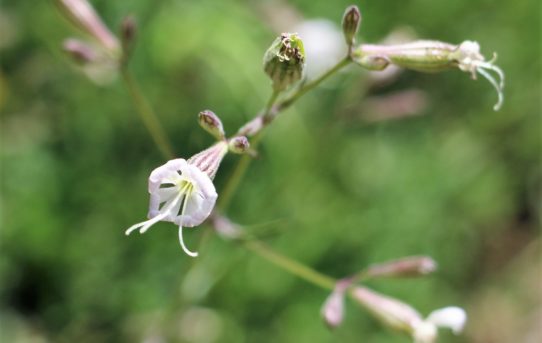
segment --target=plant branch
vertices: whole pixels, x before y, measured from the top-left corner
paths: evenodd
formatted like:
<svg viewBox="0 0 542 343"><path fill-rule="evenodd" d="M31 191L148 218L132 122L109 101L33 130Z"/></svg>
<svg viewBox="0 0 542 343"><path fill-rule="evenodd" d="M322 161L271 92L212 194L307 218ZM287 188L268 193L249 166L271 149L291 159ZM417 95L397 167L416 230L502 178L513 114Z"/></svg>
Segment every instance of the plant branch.
<svg viewBox="0 0 542 343"><path fill-rule="evenodd" d="M340 61L334 66L319 77L305 84L286 99L279 101L275 106L275 102L279 94L277 92L273 92L265 108L254 118L248 122L239 129L237 134L242 135L250 136L254 137L251 143L252 148L256 148L261 138L261 133L277 116L281 112L290 106L305 94L320 84L325 80L352 62L348 55ZM226 210L252 159L251 157L245 154L240 159L226 185L221 195L219 202L219 208L222 212Z"/></svg>
<svg viewBox="0 0 542 343"><path fill-rule="evenodd" d="M243 245L249 250L286 271L308 282L327 290L333 290L335 286L336 280L290 258L278 253L262 242L252 239L243 242Z"/></svg>
<svg viewBox="0 0 542 343"><path fill-rule="evenodd" d="M121 74L124 82L130 94L133 103L141 119L156 145L164 157L168 159L171 159L175 157L172 147L163 128L160 123L156 114L141 90L138 84L126 66L121 69Z"/></svg>

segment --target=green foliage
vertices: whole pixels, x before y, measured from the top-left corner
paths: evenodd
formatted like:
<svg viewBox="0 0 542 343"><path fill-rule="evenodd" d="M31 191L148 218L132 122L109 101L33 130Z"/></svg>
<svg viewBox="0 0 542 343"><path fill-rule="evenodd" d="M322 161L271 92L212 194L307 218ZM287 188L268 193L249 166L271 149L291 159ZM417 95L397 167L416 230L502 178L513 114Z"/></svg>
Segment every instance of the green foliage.
<svg viewBox="0 0 542 343"><path fill-rule="evenodd" d="M374 281L374 288L404 300L425 313L452 303L476 311L474 296L493 286L501 266L514 259L538 234L536 211L540 181L540 80L538 12L525 2L451 1L438 3L420 0L407 2L379 1L358 3L364 17L358 41L375 42L397 27L410 25L420 36L458 43L468 38L479 41L486 56L497 50L500 64L507 76L504 108L493 113L495 94L486 82L473 82L461 71L432 75L404 72L393 85L370 87L367 72L355 67L333 78L282 114L267 131L260 147L261 159L255 160L232 202L230 218L247 225L251 233L263 236L274 248L334 277L342 277L373 263L414 254L428 254L440 263L439 272L425 279ZM211 233L194 261L179 249L175 227L161 222L144 236L124 237L124 229L145 218L148 204L147 176L154 167L165 163L140 121L119 79L106 87L93 84L61 53L61 39L77 35L50 2L3 1L0 8L1 214L0 249L0 341L29 343L31 335L56 342L131 342L159 336L170 342L408 342L408 338L386 331L363 310L349 302L346 323L331 333L322 323L318 312L327 294ZM211 137L198 127L197 113L209 107L221 117L227 132L233 132L262 108L272 88L261 67L264 50L279 33L293 30L293 25L275 28L284 11L333 20L339 28L346 1L241 2L237 1L145 1L115 2L103 0L92 2L114 32L128 12L139 18L139 34L131 67L158 114L179 157L188 157L212 144ZM366 106L367 101L412 88L427 92L428 105L415 116L374 122L368 119L380 115L378 107ZM215 180L219 195L239 156L227 156ZM487 336L482 318L471 317L467 336L473 339ZM184 234L193 247L211 228L203 226ZM458 341L445 333L442 342Z"/></svg>

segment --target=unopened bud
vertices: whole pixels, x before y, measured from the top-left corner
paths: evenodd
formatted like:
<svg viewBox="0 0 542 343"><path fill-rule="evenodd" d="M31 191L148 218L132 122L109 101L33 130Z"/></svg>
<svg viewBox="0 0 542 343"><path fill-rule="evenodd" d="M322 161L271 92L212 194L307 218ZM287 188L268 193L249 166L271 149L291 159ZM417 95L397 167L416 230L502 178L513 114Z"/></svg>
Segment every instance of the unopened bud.
<svg viewBox="0 0 542 343"><path fill-rule="evenodd" d="M326 300L322 308L321 313L325 323L329 328L333 329L337 327L342 323L344 315L344 293L332 292Z"/></svg>
<svg viewBox="0 0 542 343"><path fill-rule="evenodd" d="M135 18L130 15L123 19L120 30L121 36L122 47L125 52L130 50L133 45L136 36L137 30L137 24Z"/></svg>
<svg viewBox="0 0 542 343"><path fill-rule="evenodd" d="M212 225L216 231L222 238L229 239L240 239L243 235L242 227L239 225L233 222L226 217L216 214L211 218Z"/></svg>
<svg viewBox="0 0 542 343"><path fill-rule="evenodd" d="M209 110L205 110L200 112L198 118L200 126L205 130L212 135L218 140L224 140L225 134L222 123L219 117L213 112Z"/></svg>
<svg viewBox="0 0 542 343"><path fill-rule="evenodd" d="M97 54L95 50L92 46L81 41L76 39L66 39L63 43L63 48L71 57L76 63L84 65L95 61L97 57Z"/></svg>
<svg viewBox="0 0 542 343"><path fill-rule="evenodd" d="M67 17L77 26L82 30L94 38L105 48L111 51L116 52L119 46L117 39L115 37L104 24L93 8L87 0L57 0L56 3Z"/></svg>
<svg viewBox="0 0 542 343"><path fill-rule="evenodd" d="M334 329L341 325L344 319L344 298L346 289L350 286L350 280L340 280L336 285L332 293L328 297L324 303L321 310L321 314L323 319L326 324L330 329Z"/></svg>
<svg viewBox="0 0 542 343"><path fill-rule="evenodd" d="M372 313L386 325L393 329L406 332L412 335L413 331L413 324L418 323L423 321L421 315L413 308L407 304L393 298L381 294L362 286L355 288L351 294L356 301Z"/></svg>
<svg viewBox="0 0 542 343"><path fill-rule="evenodd" d="M358 7L354 5L350 5L345 11L342 21L342 25L344 37L347 45L352 46L355 42L355 37L359 29L362 17L361 18L361 13Z"/></svg>
<svg viewBox="0 0 542 343"><path fill-rule="evenodd" d="M272 44L266 52L264 56L264 70L271 79L274 91L282 91L302 78L305 61L305 54L302 40L294 33L282 33Z"/></svg>
<svg viewBox="0 0 542 343"><path fill-rule="evenodd" d="M250 146L250 144L248 140L245 136L238 136L231 138L228 143L229 151L235 153L240 154L245 153L249 150Z"/></svg>
<svg viewBox="0 0 542 343"><path fill-rule="evenodd" d="M368 70L375 71L381 71L388 67L390 61L387 57L379 55L366 55L360 56L352 55L352 60L359 65Z"/></svg>
<svg viewBox="0 0 542 343"><path fill-rule="evenodd" d="M380 264L377 264L369 267L366 273L368 277L413 277L426 275L436 270L437 264L432 258L425 256L412 256Z"/></svg>

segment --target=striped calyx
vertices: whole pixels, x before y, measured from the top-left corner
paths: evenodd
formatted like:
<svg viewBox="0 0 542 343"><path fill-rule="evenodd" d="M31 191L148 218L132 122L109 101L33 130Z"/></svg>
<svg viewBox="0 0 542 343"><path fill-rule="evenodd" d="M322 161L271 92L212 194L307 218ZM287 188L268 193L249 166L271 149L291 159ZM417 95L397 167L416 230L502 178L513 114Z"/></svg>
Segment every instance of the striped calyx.
<svg viewBox="0 0 542 343"><path fill-rule="evenodd" d="M223 158L228 151L228 143L221 141L206 149L188 159L188 164L195 166L200 170L209 176L211 180L215 178L216 173Z"/></svg>

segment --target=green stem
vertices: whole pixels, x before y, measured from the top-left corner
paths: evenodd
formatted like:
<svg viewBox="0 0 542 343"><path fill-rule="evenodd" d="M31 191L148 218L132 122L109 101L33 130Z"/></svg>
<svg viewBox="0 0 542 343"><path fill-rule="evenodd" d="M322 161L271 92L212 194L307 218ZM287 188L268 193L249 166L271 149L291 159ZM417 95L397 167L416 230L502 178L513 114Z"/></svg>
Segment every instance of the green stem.
<svg viewBox="0 0 542 343"><path fill-rule="evenodd" d="M264 123L270 114L274 104L276 100L280 93L280 91L278 91L274 90L266 105L266 106L264 109L262 116L264 119Z"/></svg>
<svg viewBox="0 0 542 343"><path fill-rule="evenodd" d="M304 85L296 92L289 97L285 99L278 104L279 111L283 110L291 105L297 101L301 97L309 91L313 89L320 84L325 80L352 62L352 61L349 55L340 61L333 67L323 74L317 78L308 82Z"/></svg>
<svg viewBox="0 0 542 343"><path fill-rule="evenodd" d="M268 261L298 277L303 279L308 282L327 290L333 290L335 286L336 280L315 270L276 252L262 242L255 240L246 240L243 245L248 249L252 251Z"/></svg>
<svg viewBox="0 0 542 343"><path fill-rule="evenodd" d="M141 90L139 86L127 68L125 67L121 69L122 77L127 88L128 89L134 105L140 117L156 145L164 157L168 159L171 159L175 157L172 147L163 128L160 123L156 114Z"/></svg>
<svg viewBox="0 0 542 343"><path fill-rule="evenodd" d="M263 118L263 125L255 135L251 143L251 148L256 148L261 136L261 131L275 118L277 114L291 105L309 91L317 86L329 77L350 63L351 59L347 56L326 72L319 77L307 83L300 88L291 96L274 106L276 100L280 92L274 91L260 116ZM246 171L252 159L251 157L245 154L241 158L236 167L232 175L228 180L224 189L221 194L218 207L222 211L226 210Z"/></svg>
<svg viewBox="0 0 542 343"><path fill-rule="evenodd" d="M220 211L224 211L229 205L233 196L239 185L252 159L248 154L243 154L240 159L235 168L232 174L228 180L224 188L219 197L218 207ZM258 145L253 142L251 147Z"/></svg>

